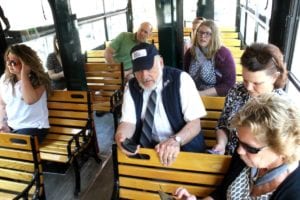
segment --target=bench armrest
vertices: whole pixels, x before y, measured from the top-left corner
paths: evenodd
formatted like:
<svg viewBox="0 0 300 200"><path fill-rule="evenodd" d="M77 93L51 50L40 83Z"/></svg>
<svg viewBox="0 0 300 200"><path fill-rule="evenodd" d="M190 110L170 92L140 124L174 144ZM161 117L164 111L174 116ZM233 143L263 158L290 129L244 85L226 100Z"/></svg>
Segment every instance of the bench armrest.
<svg viewBox="0 0 300 200"><path fill-rule="evenodd" d="M110 103L112 111L114 111L116 107L118 107L122 104L123 96L123 91L119 89L120 90L116 90L112 96L110 98Z"/></svg>
<svg viewBox="0 0 300 200"><path fill-rule="evenodd" d="M92 136L93 130L93 126L92 124L93 122L91 118L89 118L85 126L78 134L74 135L72 139L68 142L68 148L67 146L68 151L68 155L72 156L70 155L77 153L85 144L89 143L90 139ZM76 148L76 150L72 152L71 147L71 146L73 142L75 142ZM80 144L79 138L82 138L83 140L83 144L84 145Z"/></svg>

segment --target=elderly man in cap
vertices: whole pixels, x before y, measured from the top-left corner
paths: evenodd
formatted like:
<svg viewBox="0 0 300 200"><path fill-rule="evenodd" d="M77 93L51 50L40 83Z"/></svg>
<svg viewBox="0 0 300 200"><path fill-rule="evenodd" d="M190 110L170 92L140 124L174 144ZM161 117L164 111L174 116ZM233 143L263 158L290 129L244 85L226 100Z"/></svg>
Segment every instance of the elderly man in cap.
<svg viewBox="0 0 300 200"><path fill-rule="evenodd" d="M193 80L187 73L171 67L164 67L163 61L154 45L146 43L140 43L132 48L131 53L131 57L133 66L134 78L129 81L124 94L122 110L122 117L115 136L115 139L118 146L126 155L132 155L137 154L140 146L148 148L155 148L162 164L167 166L174 162L180 151L204 152L205 146L203 136L200 132L200 117L206 116L206 112ZM138 148L132 148L136 143Z"/></svg>

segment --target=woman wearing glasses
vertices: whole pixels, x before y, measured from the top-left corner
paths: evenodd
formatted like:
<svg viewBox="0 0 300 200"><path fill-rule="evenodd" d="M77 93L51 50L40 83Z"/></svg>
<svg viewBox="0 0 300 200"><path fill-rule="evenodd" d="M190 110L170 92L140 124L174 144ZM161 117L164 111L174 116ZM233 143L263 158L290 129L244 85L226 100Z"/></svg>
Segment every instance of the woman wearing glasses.
<svg viewBox="0 0 300 200"><path fill-rule="evenodd" d="M192 45L187 51L184 56L184 68L191 76L195 82L200 95L217 96L226 96L228 91L235 83L236 77L234 60L232 56L230 51L225 47L221 45L221 43L218 29L215 23L211 20L204 20L197 29L195 37L193 38Z"/></svg>
<svg viewBox="0 0 300 200"><path fill-rule="evenodd" d="M237 137L239 141L239 145L236 152L233 156L230 168L222 183L219 188L203 200L232 199L255 199L259 200L266 199L282 200L291 199L289 200L299 199L300 195L300 170L299 166L300 154L300 117L299 108L297 108L289 101L285 98L283 98L276 94L269 93L253 98L235 115L231 121L231 127L237 129ZM178 188L175 193L180 199L194 200L197 198L189 193L185 188Z"/></svg>
<svg viewBox="0 0 300 200"><path fill-rule="evenodd" d="M34 134L38 136L40 143L46 134L49 127L47 103L47 93L50 89L50 81L48 76L43 69L42 63L36 52L26 45L21 44L19 45L13 45L8 48L5 53L4 58L6 62L6 69L0 80L0 131L17 133L22 134Z"/></svg>
<svg viewBox="0 0 300 200"><path fill-rule="evenodd" d="M254 43L249 47L246 48L241 58L243 81L241 84L237 84L229 91L225 101L224 108L216 128L217 144L213 149L216 153L223 154L226 152L228 154L232 154L237 146L238 142L235 131L229 129L230 125L229 122L232 117L250 98L266 93L276 93L280 95L287 95L282 89L285 85L287 78L287 71L283 60L283 56L278 47L271 44Z"/></svg>

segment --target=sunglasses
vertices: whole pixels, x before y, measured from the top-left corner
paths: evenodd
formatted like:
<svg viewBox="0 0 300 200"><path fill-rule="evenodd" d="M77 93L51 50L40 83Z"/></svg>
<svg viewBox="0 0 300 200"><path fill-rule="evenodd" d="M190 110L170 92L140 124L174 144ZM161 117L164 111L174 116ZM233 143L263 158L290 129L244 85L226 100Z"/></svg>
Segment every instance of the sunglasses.
<svg viewBox="0 0 300 200"><path fill-rule="evenodd" d="M16 61L12 60L7 60L6 64L9 66L15 67L18 63Z"/></svg>
<svg viewBox="0 0 300 200"><path fill-rule="evenodd" d="M261 147L259 148L253 147L239 140L239 144L243 149L249 153L254 154L256 154L264 148L268 146Z"/></svg>

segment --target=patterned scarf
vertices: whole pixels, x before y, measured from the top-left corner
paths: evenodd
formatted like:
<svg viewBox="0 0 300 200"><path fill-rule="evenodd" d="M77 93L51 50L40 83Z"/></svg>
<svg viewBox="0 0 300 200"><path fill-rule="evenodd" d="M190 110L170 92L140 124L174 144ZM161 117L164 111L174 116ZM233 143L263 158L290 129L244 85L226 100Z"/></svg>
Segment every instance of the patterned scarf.
<svg viewBox="0 0 300 200"><path fill-rule="evenodd" d="M195 49L196 54L195 58L191 61L189 73L195 82L197 89L201 91L215 86L216 82L216 75L215 71L214 64L211 60L206 58L202 51L197 46Z"/></svg>

